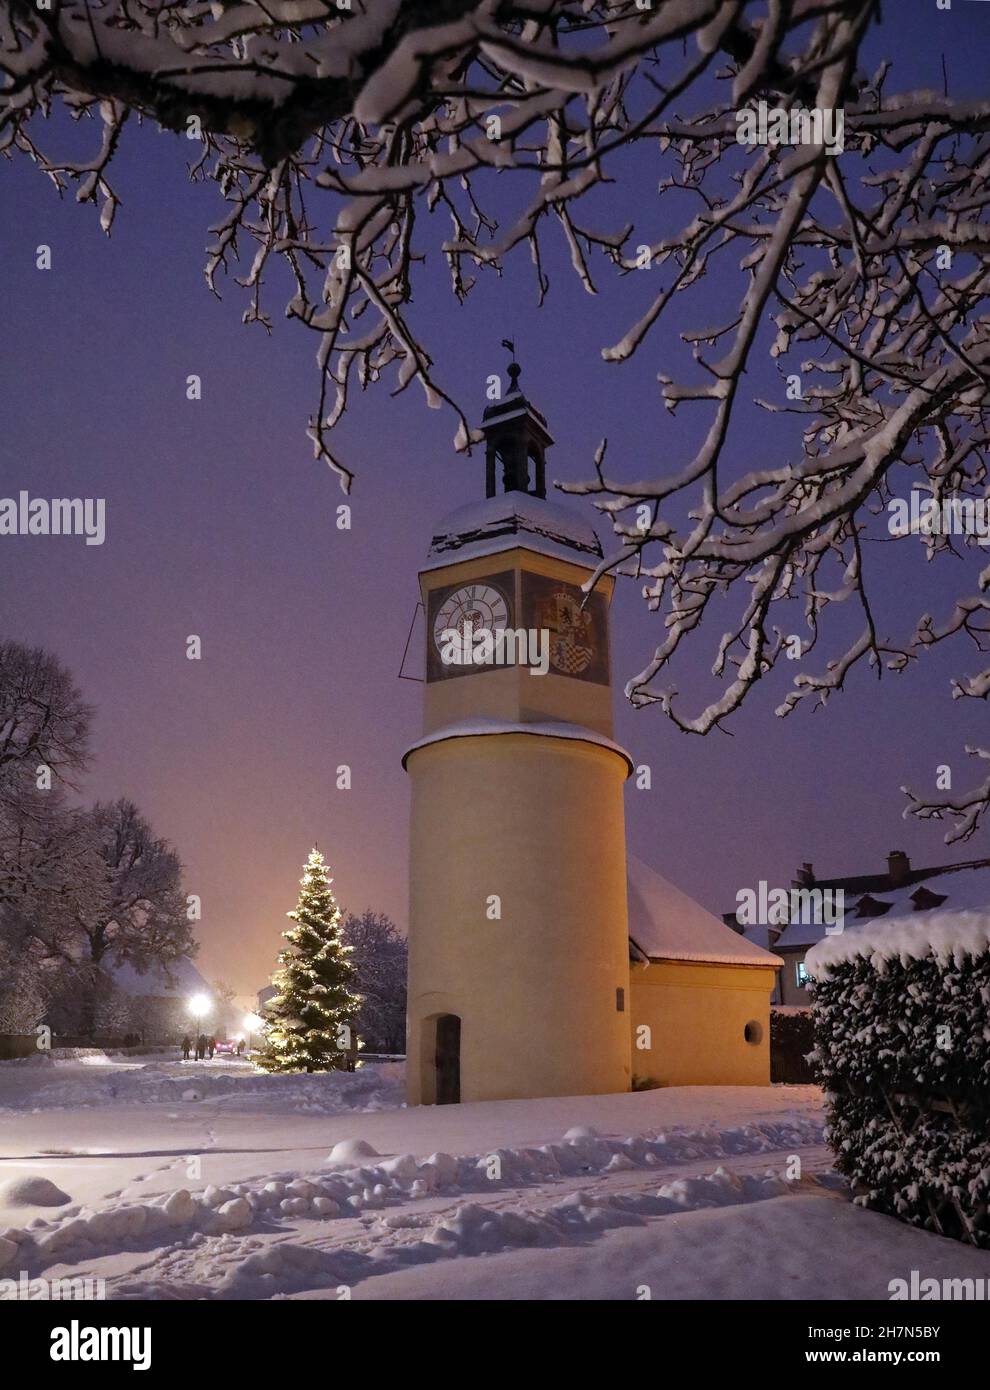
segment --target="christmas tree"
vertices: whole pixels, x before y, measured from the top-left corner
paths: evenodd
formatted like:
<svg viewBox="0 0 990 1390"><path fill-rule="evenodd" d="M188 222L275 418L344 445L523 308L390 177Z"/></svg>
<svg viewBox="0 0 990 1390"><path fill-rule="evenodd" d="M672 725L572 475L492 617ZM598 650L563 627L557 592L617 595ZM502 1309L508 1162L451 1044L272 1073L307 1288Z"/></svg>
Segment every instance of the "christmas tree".
<svg viewBox="0 0 990 1390"><path fill-rule="evenodd" d="M289 945L280 952L279 967L271 981L279 993L268 1002L265 1041L257 1062L264 1070L272 1072L330 1070L343 1063L350 1045L352 1022L360 1006L360 998L352 992L355 972L348 958L352 949L341 942L339 927L341 916L322 854L315 847L308 857L296 909L286 914L295 925L283 934Z"/></svg>

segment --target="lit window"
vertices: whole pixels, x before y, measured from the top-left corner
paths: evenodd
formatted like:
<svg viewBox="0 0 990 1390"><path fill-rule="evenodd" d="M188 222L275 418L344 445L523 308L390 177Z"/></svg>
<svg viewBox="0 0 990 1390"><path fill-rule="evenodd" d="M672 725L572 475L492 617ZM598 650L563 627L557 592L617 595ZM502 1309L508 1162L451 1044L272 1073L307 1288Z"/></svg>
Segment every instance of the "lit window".
<svg viewBox="0 0 990 1390"><path fill-rule="evenodd" d="M799 988L804 988L811 978L803 962L799 962L796 967L796 980Z"/></svg>

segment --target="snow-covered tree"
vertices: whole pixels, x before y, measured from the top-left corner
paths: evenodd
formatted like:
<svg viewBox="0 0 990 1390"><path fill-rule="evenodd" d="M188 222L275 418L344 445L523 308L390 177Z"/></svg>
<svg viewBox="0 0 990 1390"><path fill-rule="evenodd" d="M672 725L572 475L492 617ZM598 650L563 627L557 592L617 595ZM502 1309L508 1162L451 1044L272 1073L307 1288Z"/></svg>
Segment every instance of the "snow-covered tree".
<svg viewBox="0 0 990 1390"><path fill-rule="evenodd" d="M352 948L355 971L355 986L361 1001L356 1023L363 1046L368 1050L395 1053L404 1052L406 1019L408 948L406 939L386 915L366 909L360 916L350 913L343 924L342 939Z"/></svg>
<svg viewBox="0 0 990 1390"><path fill-rule="evenodd" d="M19 788L15 802L0 808L0 932L23 937L25 933L45 945L49 955L74 955L71 944L79 933L78 912L94 910L102 891L91 827L87 813L68 807L58 791L40 792L32 787Z"/></svg>
<svg viewBox="0 0 990 1390"><path fill-rule="evenodd" d="M152 963L167 963L192 953L193 943L181 886L181 865L172 847L154 834L133 803L123 799L87 810L71 805L66 796L87 764L87 740L92 711L77 691L70 673L49 653L4 640L0 644L0 956L17 962L16 990L25 1002L20 1012L41 1021L52 1007L76 1030L92 1033L111 986L104 965L126 960L142 970Z"/></svg>
<svg viewBox="0 0 990 1390"><path fill-rule="evenodd" d="M17 808L0 809L0 940L17 956L36 983L35 995L49 999L64 994L80 1011L72 1031L94 1032L98 1005L108 985L105 967L126 959L141 972L154 962L167 964L192 953L194 946L181 887L181 865L170 845L155 836L135 806L126 800L96 806L90 811L66 808L55 791L21 796Z"/></svg>
<svg viewBox="0 0 990 1390"><path fill-rule="evenodd" d="M44 986L43 976L37 961L19 944L0 932L0 1033L27 1034L45 1019L48 996Z"/></svg>
<svg viewBox="0 0 990 1390"><path fill-rule="evenodd" d="M341 941L340 915L323 855L314 847L305 866L297 907L287 914L294 925L283 934L288 944L280 953L279 968L271 979L279 993L268 1002L265 1015L265 1038L256 1062L267 1071L331 1070L340 1066L350 1046L350 1033L361 1002L353 991L354 970L350 960L351 949Z"/></svg>
<svg viewBox="0 0 990 1390"><path fill-rule="evenodd" d="M87 1034L96 1028L96 1006L105 984L106 967L126 961L142 972L153 964L168 964L193 953L195 946L183 896L180 859L168 842L158 837L133 803L124 798L111 803L97 803L83 820L91 845L89 870L69 894L74 907L75 940L72 955L83 977L91 980L90 1007L85 1011L82 1028Z"/></svg>
<svg viewBox="0 0 990 1390"><path fill-rule="evenodd" d="M140 971L152 963L166 964L191 954L192 936L182 891L181 862L170 844L157 836L133 803L124 798L111 803L97 803L88 817L100 868L102 890L93 906L78 911L77 922L86 944L86 957L97 966L109 955L117 961L129 961Z"/></svg>
<svg viewBox="0 0 990 1390"><path fill-rule="evenodd" d="M877 0L450 0L240 0L220 6L150 0L63 0L50 10L21 0L0 0L0 147L30 156L60 191L72 183L110 231L117 205L111 162L127 125L150 120L190 138L192 179L216 183L228 204L208 250L209 283L230 267L251 296L245 319L270 324L264 296L277 257L291 272L287 313L316 335L321 392L309 426L315 450L349 487L352 473L329 444L353 383L421 384L431 405L454 405L461 448L477 437L437 379L428 345L417 338L406 313L430 226L447 223L440 244L457 300L521 248L531 253L540 303L549 289L542 253L548 228L560 233L582 285L595 294L600 270L630 278L644 305L631 329L601 351L615 365L653 350L664 405L695 412L696 429L657 439L657 457L607 463L603 440L591 479L570 489L592 496L616 533L603 567L633 577L663 625L662 642L626 689L634 704L656 704L681 730L702 735L722 726L764 679L795 673L776 711L824 703L863 662L877 674L904 670L934 645L967 635L982 653L990 636L990 574L973 537L889 526L888 506L919 492L939 508L984 500L987 441L990 136L990 100L953 98L941 66L946 15L931 4L933 90L896 90L889 61L865 68L864 48L897 13ZM944 618L927 612L928 581L919 567L917 621L898 634L872 582L894 547L914 547L919 560L955 567L960 598ZM674 682L676 659L695 649L707 618L715 691L687 710ZM990 779L968 795L909 802L915 815L953 817L955 838L972 834L990 804ZM790 443L764 462L750 459L753 404L794 419ZM43 125L57 103L101 132L91 159L58 155L59 124ZM782 114L795 139L741 139L760 104ZM953 698L988 699L990 667L957 678ZM838 145L808 119L812 112L843 118Z"/></svg>
<svg viewBox="0 0 990 1390"><path fill-rule="evenodd" d="M66 795L85 766L91 709L83 702L70 674L51 653L0 640L0 1031L28 1032L45 1019L64 974L73 974L79 942L77 910L94 904L101 888L86 815L70 806Z"/></svg>
<svg viewBox="0 0 990 1390"><path fill-rule="evenodd" d="M92 712L76 688L71 674L51 653L3 639L0 643L0 936L29 961L35 956L26 943L42 929L59 951L73 931L71 897L76 904L81 883L91 883L91 844L81 815L67 806L66 793L87 765L87 746Z"/></svg>

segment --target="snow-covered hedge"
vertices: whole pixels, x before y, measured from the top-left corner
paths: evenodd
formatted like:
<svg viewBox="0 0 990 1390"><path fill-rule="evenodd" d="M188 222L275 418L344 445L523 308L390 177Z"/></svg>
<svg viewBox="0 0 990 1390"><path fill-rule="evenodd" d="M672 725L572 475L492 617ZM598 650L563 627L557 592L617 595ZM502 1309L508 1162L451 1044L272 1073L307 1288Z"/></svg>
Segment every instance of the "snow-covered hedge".
<svg viewBox="0 0 990 1390"><path fill-rule="evenodd" d="M816 1049L812 1059L827 1093L828 1136L840 1170L854 1182L858 1201L934 1231L990 1248L990 913L936 912L851 930L825 939L810 952L805 962L812 979Z"/></svg>

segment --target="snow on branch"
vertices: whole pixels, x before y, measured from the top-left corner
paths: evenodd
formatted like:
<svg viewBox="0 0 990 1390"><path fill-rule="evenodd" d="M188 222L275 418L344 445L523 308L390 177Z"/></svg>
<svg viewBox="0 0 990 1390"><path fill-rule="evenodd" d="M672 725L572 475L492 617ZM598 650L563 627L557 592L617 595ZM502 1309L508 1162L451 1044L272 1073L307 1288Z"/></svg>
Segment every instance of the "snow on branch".
<svg viewBox="0 0 990 1390"><path fill-rule="evenodd" d="M945 837L946 844L968 840L978 829L983 818L990 809L990 774L980 785L967 792L934 800L926 800L917 796L906 786L901 789L908 798L909 803L904 812L905 817L912 815L920 819L950 819L955 823ZM965 750L967 754L990 762L990 750L968 745Z"/></svg>
<svg viewBox="0 0 990 1390"><path fill-rule="evenodd" d="M826 702L864 664L876 674L905 669L933 645L981 625L977 607L941 632L925 617L903 638L886 631L874 569L909 545L924 563L973 561L981 537L917 520L895 529L888 514L896 503L945 510L986 504L990 159L990 100L956 100L945 91L891 91L892 63L865 74L859 54L881 11L876 0L317 0L63 0L48 11L27 0L0 0L0 152L28 155L59 188L98 204L108 233L114 217L113 154L146 120L195 138L191 178L217 184L228 207L213 230L206 270L212 288L230 273L250 296L244 319L270 327L269 272L280 261L292 275L285 313L315 334L321 392L308 428L316 452L349 488L353 475L330 441L353 390L386 381L397 392L418 384L429 406L453 409L459 449L476 438L406 316L419 266L432 244L446 260L456 300L522 248L534 261L538 301L547 295L543 240L557 234L584 289L599 291L603 275L641 277L643 303L624 335L602 347L607 362L654 354L661 405L699 419L701 429L657 441L657 454L607 471L600 450L593 477L564 489L591 497L616 534L601 569L635 577L666 635L626 692L635 704L657 704L684 731L704 734L722 724L781 662L799 661L777 713ZM706 617L718 635L711 671L720 688L697 711L686 710L671 675L684 643L697 647ZM792 428L788 454L752 461L754 404ZM59 158L56 105L99 132L88 161ZM705 318L671 335L673 304L691 307L704 280ZM987 698L988 674L957 680L954 696ZM776 120L748 144L740 121Z"/></svg>
<svg viewBox="0 0 990 1390"><path fill-rule="evenodd" d="M47 8L28 0L0 0L0 151L31 157L60 190L75 182L79 201L100 203L103 228L109 233L118 204L109 169L130 112L199 142L190 175L218 184L230 208L214 229L206 269L211 288L229 271L251 295L245 321L272 325L264 300L267 273L275 258L288 264L294 288L284 310L317 334L322 389L309 429L315 450L348 489L353 474L329 444L352 388L388 379L397 392L418 381L430 406L450 405L458 416L457 447L469 447L472 435L466 418L436 380L428 346L416 340L406 320L422 210L448 220L449 234L441 243L456 297L464 298L474 282L469 266L500 272L503 259L520 244L528 245L544 295L540 237L551 224L563 235L574 270L591 293L596 288L589 259L598 254L620 271L631 224L590 230L573 210L581 198L611 177L602 161L621 145L655 147L677 102L713 72L718 53L739 65L740 91L802 89L805 59L783 58L789 41L812 20L821 34L851 15L865 7L850 0L794 0L767 27L746 0L381 0L255 0L210 4L194 0L64 0ZM484 174L511 170L537 171L539 188L507 223L481 200ZM64 159L52 152L61 126L43 124L60 102L77 122L95 118L103 131L91 160ZM815 39L805 57L816 70L822 41ZM250 268L241 274L241 256L253 242Z"/></svg>

